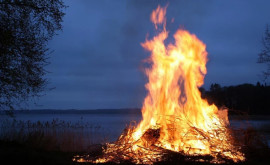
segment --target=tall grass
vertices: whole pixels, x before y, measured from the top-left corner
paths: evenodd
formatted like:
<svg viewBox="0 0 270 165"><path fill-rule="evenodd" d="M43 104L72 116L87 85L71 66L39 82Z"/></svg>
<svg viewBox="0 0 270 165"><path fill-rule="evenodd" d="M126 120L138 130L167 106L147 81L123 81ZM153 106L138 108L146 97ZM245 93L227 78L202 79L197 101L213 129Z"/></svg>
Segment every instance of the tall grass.
<svg viewBox="0 0 270 165"><path fill-rule="evenodd" d="M103 143L107 141L105 131L98 125L96 125L79 121L75 123L63 121L64 120L55 119L50 122L44 122L38 121L34 122L30 121L24 121L13 119L5 119L0 122L0 140L5 141L11 141L18 142L31 147L44 149L50 151L55 151L78 152L84 152L88 150L91 145L98 143Z"/></svg>

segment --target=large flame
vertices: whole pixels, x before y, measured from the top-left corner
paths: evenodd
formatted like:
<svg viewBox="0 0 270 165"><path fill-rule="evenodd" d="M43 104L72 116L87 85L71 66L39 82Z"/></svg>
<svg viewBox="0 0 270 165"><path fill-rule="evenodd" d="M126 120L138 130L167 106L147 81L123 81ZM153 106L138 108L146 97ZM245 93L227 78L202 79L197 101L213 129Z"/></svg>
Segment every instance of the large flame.
<svg viewBox="0 0 270 165"><path fill-rule="evenodd" d="M160 127L160 140L165 143L161 144L168 148L179 151L187 147L196 148L204 148L209 152L208 144L205 144L201 141L193 140L187 144L183 137L189 133L189 130L195 127L207 132L225 125L219 118L218 113L218 108L214 105L209 105L207 101L202 99L198 87L202 86L204 82L204 76L207 72L206 68L207 58L206 45L195 36L184 30L178 30L174 35L175 43L167 46L164 45L164 40L168 37L168 33L165 29L151 40L147 40L142 46L151 53L150 61L152 62L152 67L146 70L146 73L149 78L149 82L145 85L148 91L148 94L144 101L144 104L142 109L143 119L134 134L134 139L138 139L144 132L150 128ZM161 16L165 17L166 9L161 9L158 6L158 9L154 11L151 18L154 23L158 22L161 23L160 20L165 20L165 18L160 18ZM172 125L178 130L176 131L170 130ZM156 17L152 16L155 14L159 16Z"/></svg>
<svg viewBox="0 0 270 165"><path fill-rule="evenodd" d="M245 160L243 155L233 143L233 139L227 128L228 122L227 114L223 115L225 111L221 111L214 105L209 105L207 101L201 98L201 94L198 88L204 84L204 77L207 71L206 67L207 59L206 45L194 35L185 30L179 29L174 35L175 43L171 43L165 46L164 42L168 36L168 32L166 29L166 8L159 7L151 13L151 20L159 32L152 40L146 40L141 46L152 53L147 61L151 63L151 67L145 70L149 80L146 86L148 93L144 101L142 112L143 119L136 128L127 130L119 139L115 144L108 144L105 153L105 157L94 162L115 161L118 155L113 156L113 152L119 154L119 149L123 159L131 159L135 163L148 163L160 159L155 152L162 152L162 149L179 152L188 155L210 155L215 158L213 161L218 163L218 156L236 161Z"/></svg>
<svg viewBox="0 0 270 165"><path fill-rule="evenodd" d="M187 154L210 154L214 152L219 152L222 147L224 150L233 150L233 146L230 143L230 136L226 129L228 122L227 116L220 116L221 113L215 105L209 105L207 101L201 98L201 94L198 88L204 84L204 77L207 71L206 67L207 59L206 45L194 35L185 30L179 29L174 35L175 43L166 45L164 43L168 36L165 26L166 26L166 7L162 9L159 5L158 8L152 12L151 19L157 29L158 24L163 24L163 30L151 40L147 40L141 45L147 50L151 52L151 56L149 60L152 64L151 68L146 70L149 81L146 85L146 89L148 90L148 94L144 101L142 111L143 119L133 134L133 138L136 142L148 129L160 129L160 134L157 145L161 147L175 151L182 151ZM221 153L235 160L244 158L238 155L234 155L227 153ZM211 140L207 139L202 133L210 135ZM217 145L215 148L212 144ZM216 143L226 142L221 144ZM218 145L223 146L218 148Z"/></svg>

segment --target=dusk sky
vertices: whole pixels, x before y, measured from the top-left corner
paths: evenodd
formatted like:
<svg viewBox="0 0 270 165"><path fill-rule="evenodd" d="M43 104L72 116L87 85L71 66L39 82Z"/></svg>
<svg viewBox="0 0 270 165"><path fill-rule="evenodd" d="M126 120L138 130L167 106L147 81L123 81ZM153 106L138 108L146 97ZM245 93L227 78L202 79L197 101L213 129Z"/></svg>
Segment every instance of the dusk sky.
<svg viewBox="0 0 270 165"><path fill-rule="evenodd" d="M50 56L50 64L45 68L50 72L46 76L50 83L47 88L55 88L45 92L45 95L36 100L36 104L29 104L30 109L88 109L111 108L140 108L146 94L145 85L147 79L143 72L143 60L151 55L141 47L140 43L145 41L147 33L150 39L155 33L153 25L150 21L150 14L159 5L164 6L168 3L167 14L167 30L170 31L169 35L173 35L178 28L183 28L194 34L207 45L208 61L207 66L208 72L205 78L204 88L208 89L211 83L218 83L224 86L235 85L245 83L255 83L261 80L259 75L267 66L257 63L258 54L262 48L261 40L267 23L270 24L270 0L255 0L177 0L173 1L157 0L68 0L64 2L69 6L65 11L63 30L49 42L48 48L55 51ZM170 36L167 42L173 42Z"/></svg>

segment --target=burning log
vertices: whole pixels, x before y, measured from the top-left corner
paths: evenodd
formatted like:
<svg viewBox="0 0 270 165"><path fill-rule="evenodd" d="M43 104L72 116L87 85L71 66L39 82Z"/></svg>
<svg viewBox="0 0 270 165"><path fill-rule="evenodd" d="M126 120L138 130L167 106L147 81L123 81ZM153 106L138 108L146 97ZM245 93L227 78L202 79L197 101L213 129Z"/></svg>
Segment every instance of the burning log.
<svg viewBox="0 0 270 165"><path fill-rule="evenodd" d="M152 145L156 144L160 136L160 129L149 129L142 135L142 139L141 140L145 142L150 147Z"/></svg>

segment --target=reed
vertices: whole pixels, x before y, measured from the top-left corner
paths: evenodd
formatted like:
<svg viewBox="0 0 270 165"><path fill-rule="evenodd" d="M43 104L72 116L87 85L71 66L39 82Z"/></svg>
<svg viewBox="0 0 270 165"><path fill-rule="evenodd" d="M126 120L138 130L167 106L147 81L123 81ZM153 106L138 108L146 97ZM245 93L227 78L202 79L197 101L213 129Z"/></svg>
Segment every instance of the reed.
<svg viewBox="0 0 270 165"><path fill-rule="evenodd" d="M27 145L34 148L40 148L49 151L79 152L84 152L88 151L90 146L97 143L106 143L107 136L104 132L102 126L80 121L74 123L72 122L68 122L63 120L55 119L50 122L46 121L47 122L38 121L34 122L30 121L24 121L13 119L5 119L0 122L0 140L5 141L10 141L16 142Z"/></svg>

